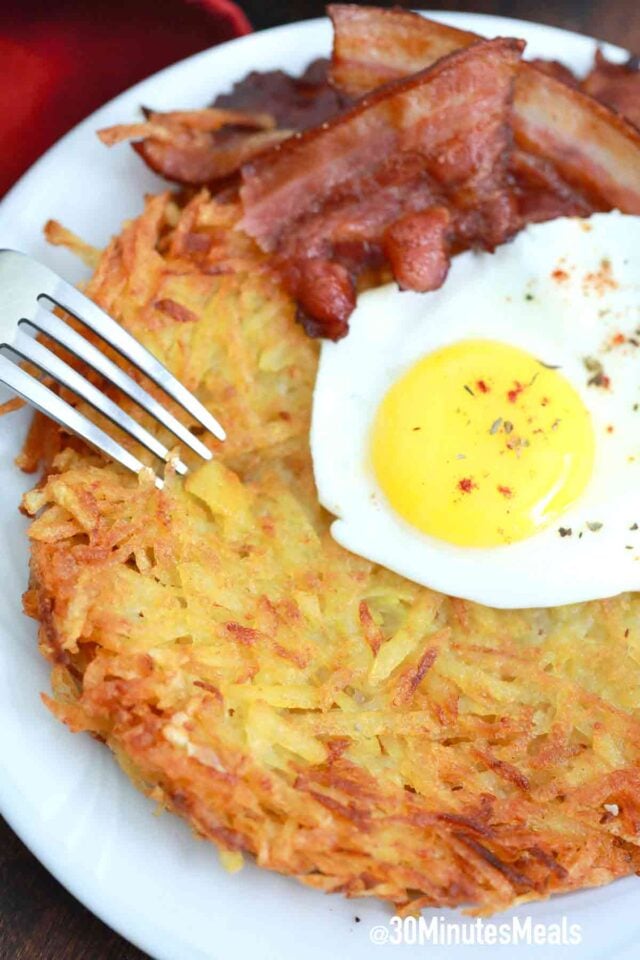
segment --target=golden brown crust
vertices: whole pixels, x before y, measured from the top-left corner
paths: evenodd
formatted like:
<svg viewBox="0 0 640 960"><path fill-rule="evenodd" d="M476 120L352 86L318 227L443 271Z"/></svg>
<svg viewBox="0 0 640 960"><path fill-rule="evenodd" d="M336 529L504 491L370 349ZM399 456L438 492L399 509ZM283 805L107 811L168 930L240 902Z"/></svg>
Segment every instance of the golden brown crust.
<svg viewBox="0 0 640 960"><path fill-rule="evenodd" d="M326 891L379 896L408 911L426 905L467 905L485 914L527 900L607 882L639 869L640 787L640 598L635 595L554 610L498 611L441 596L345 552L329 536L329 519L316 503L307 436L317 349L294 323L293 306L260 253L233 227L238 212L199 195L182 210L168 196L155 197L104 253L88 292L152 347L224 422L231 438L216 460L182 482L171 477L162 492L62 439L51 426L48 447L62 444L42 486L26 496L24 507L32 516L32 583L24 607L40 619L40 646L53 665L52 711L72 728L104 739L136 783L224 850L254 856L258 863ZM187 323L156 306L168 298L197 315Z"/></svg>

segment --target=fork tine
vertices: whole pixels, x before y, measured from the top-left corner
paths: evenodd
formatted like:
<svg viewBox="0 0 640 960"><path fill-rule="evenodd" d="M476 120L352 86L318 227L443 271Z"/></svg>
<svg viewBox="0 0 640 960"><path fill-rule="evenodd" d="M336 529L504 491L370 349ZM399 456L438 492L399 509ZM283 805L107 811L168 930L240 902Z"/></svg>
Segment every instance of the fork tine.
<svg viewBox="0 0 640 960"><path fill-rule="evenodd" d="M74 287L64 281L60 281L55 292L55 302L73 315L105 340L125 358L134 364L222 442L226 439L226 433L220 424L209 412L146 348L92 301Z"/></svg>
<svg viewBox="0 0 640 960"><path fill-rule="evenodd" d="M42 308L34 318L29 320L30 325L49 336L74 354L108 379L169 430L192 450L206 460L211 460L212 452L178 420L134 380L97 348L58 317Z"/></svg>
<svg viewBox="0 0 640 960"><path fill-rule="evenodd" d="M103 431L56 394L5 356L0 353L0 381L33 406L71 432L76 434L101 451L133 472L138 473L145 468L141 462ZM155 485L161 489L164 482L156 476Z"/></svg>
<svg viewBox="0 0 640 960"><path fill-rule="evenodd" d="M170 451L158 440L101 391L59 357L34 338L27 335L23 329L24 323L19 326L17 335L8 349L33 364L75 393L141 444L156 456L166 463L170 458ZM184 475L189 470L181 460L174 459L174 466L178 473ZM6 345L0 345L1 350Z"/></svg>

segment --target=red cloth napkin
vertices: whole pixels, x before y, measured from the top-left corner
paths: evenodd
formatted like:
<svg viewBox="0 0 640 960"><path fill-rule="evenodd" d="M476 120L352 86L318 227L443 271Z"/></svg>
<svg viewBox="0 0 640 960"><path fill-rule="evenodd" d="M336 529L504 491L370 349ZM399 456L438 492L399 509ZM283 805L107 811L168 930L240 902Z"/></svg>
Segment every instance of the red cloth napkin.
<svg viewBox="0 0 640 960"><path fill-rule="evenodd" d="M244 13L230 0L0 0L0 71L0 196L61 135L106 101L152 73L191 54L252 30Z"/></svg>

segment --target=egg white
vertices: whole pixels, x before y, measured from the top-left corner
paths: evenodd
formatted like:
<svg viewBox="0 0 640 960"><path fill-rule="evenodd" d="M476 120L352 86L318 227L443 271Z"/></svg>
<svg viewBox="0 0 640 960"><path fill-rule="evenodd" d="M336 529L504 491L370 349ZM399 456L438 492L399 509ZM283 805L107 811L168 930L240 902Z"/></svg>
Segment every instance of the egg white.
<svg viewBox="0 0 640 960"><path fill-rule="evenodd" d="M640 530L630 529L640 521L640 346L606 347L617 332L630 336L640 325L640 218L614 212L585 219L567 218L530 226L493 254L470 252L455 257L444 288L428 294L399 291L395 283L361 294L346 337L337 343L323 343L314 395L311 440L315 479L321 504L337 517L330 532L343 547L437 591L500 608L553 606L607 597L640 588ZM497 340L518 347L554 366L575 387L592 416L597 452L591 479L579 500L557 521L526 540L489 548L457 547L428 536L407 523L391 507L379 487L370 464L370 436L375 413L387 390L420 358L448 344L472 338ZM611 381L610 390L588 385L587 356L599 359ZM610 261L614 286L588 278L602 273L602 260ZM572 535L560 537L559 527L571 529ZM595 531L587 525L603 524Z"/></svg>

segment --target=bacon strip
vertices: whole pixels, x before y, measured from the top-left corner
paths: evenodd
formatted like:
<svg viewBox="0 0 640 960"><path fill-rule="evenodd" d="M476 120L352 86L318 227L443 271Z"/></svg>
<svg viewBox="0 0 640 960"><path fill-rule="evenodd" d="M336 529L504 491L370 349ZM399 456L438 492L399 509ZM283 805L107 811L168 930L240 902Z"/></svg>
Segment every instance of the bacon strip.
<svg viewBox="0 0 640 960"><path fill-rule="evenodd" d="M302 135L298 134L243 169L241 196L246 214L240 226L260 242L265 250L274 250L293 220L313 212L340 187L360 180L388 165L391 158L417 158L420 169L428 168L436 183L455 191L462 206L473 207L510 145L506 124L513 73L523 45L520 41L500 39L479 42L467 51L460 51L430 68L373 93L346 112Z"/></svg>
<svg viewBox="0 0 640 960"><path fill-rule="evenodd" d="M567 67L562 63L556 60L551 60L540 58L536 58L528 62L535 66L541 71L561 80L571 86L578 88L581 86L579 78Z"/></svg>
<svg viewBox="0 0 640 960"><path fill-rule="evenodd" d="M514 72L523 44L516 40L482 41L439 62L431 68L377 90L344 113L307 133L296 135L243 168L241 194L245 214L240 226L266 250L278 252L287 265L290 282L303 310L313 318L307 329L336 338L344 334L356 294L348 294L344 265L354 266L354 261L367 259L372 251L387 252L395 274L403 286L422 290L433 289L443 283L451 250L479 244L491 249L517 229L507 192L506 168L510 143L508 115ZM325 299L320 311L318 289L334 294L335 307ZM426 224L424 243L417 242L417 231Z"/></svg>
<svg viewBox="0 0 640 960"><path fill-rule="evenodd" d="M596 54L594 67L582 84L582 89L589 94L623 115L638 127L640 127L640 58L633 57L623 64L612 63L598 50Z"/></svg>
<svg viewBox="0 0 640 960"><path fill-rule="evenodd" d="M428 20L416 14L396 9L385 9L354 5L332 4L326 8L334 27L331 79L335 87L353 97L359 97L387 82L424 69L443 57L478 41L478 35Z"/></svg>
<svg viewBox="0 0 640 960"><path fill-rule="evenodd" d="M573 186L592 209L618 207L627 213L640 213L640 132L631 124L583 93L531 64L522 62L518 68L513 105L513 129L516 142L522 149L551 163L568 188ZM428 66L437 58L469 45L478 39L474 34L431 21L408 11L334 5L328 9L335 29L332 73L333 83L351 95L363 95L379 84Z"/></svg>
<svg viewBox="0 0 640 960"><path fill-rule="evenodd" d="M208 108L202 110L176 111L165 113L149 112L145 121L135 124L123 124L101 130L98 135L104 144L111 146L123 140L135 140L133 147L154 171L181 184L198 186L223 180L239 169L242 164L290 135L290 130L276 130L273 117L265 113L249 113L218 108Z"/></svg>
<svg viewBox="0 0 640 960"><path fill-rule="evenodd" d="M275 119L277 126L297 131L317 126L350 105L350 99L329 84L328 79L330 63L328 59L321 58L311 62L300 76L293 76L281 70L261 72L252 72L234 85L230 92L218 95L213 103L214 107L239 110L251 113L265 111Z"/></svg>
<svg viewBox="0 0 640 960"><path fill-rule="evenodd" d="M640 214L640 132L627 121L596 100L527 64L522 64L517 77L514 101L514 133L516 141L524 150L550 160L567 183L583 190L595 207L603 209L618 208L626 213Z"/></svg>
<svg viewBox="0 0 640 960"><path fill-rule="evenodd" d="M593 204L587 201L581 192L564 181L552 163L543 157L517 149L511 153L509 168L514 181L514 191L523 223L541 222L563 216L588 216L593 210Z"/></svg>
<svg viewBox="0 0 640 960"><path fill-rule="evenodd" d="M191 186L207 185L215 189L218 181L223 181L235 174L243 164L290 136L290 131L271 130L252 133L235 133L220 143L208 139L187 143L180 141L162 141L151 138L134 143L133 147L152 170L168 179L180 184Z"/></svg>
<svg viewBox="0 0 640 960"><path fill-rule="evenodd" d="M151 169L168 179L184 185L208 187L216 191L232 183L242 164L297 131L319 124L349 105L350 99L331 87L328 82L329 60L317 60L310 64L301 77L293 77L281 71L249 74L228 93L219 95L211 107L205 109L159 113L146 112L146 120L139 123L118 125L98 132L100 138L108 147L127 139L135 141L132 145Z"/></svg>
<svg viewBox="0 0 640 960"><path fill-rule="evenodd" d="M98 136L105 145L112 146L122 141L137 138L153 137L165 141L169 141L175 138L177 134L211 133L230 125L254 129L272 129L275 125L274 119L267 113L249 113L217 108L205 108L191 111L147 112L145 121L133 124L121 124L98 131Z"/></svg>

